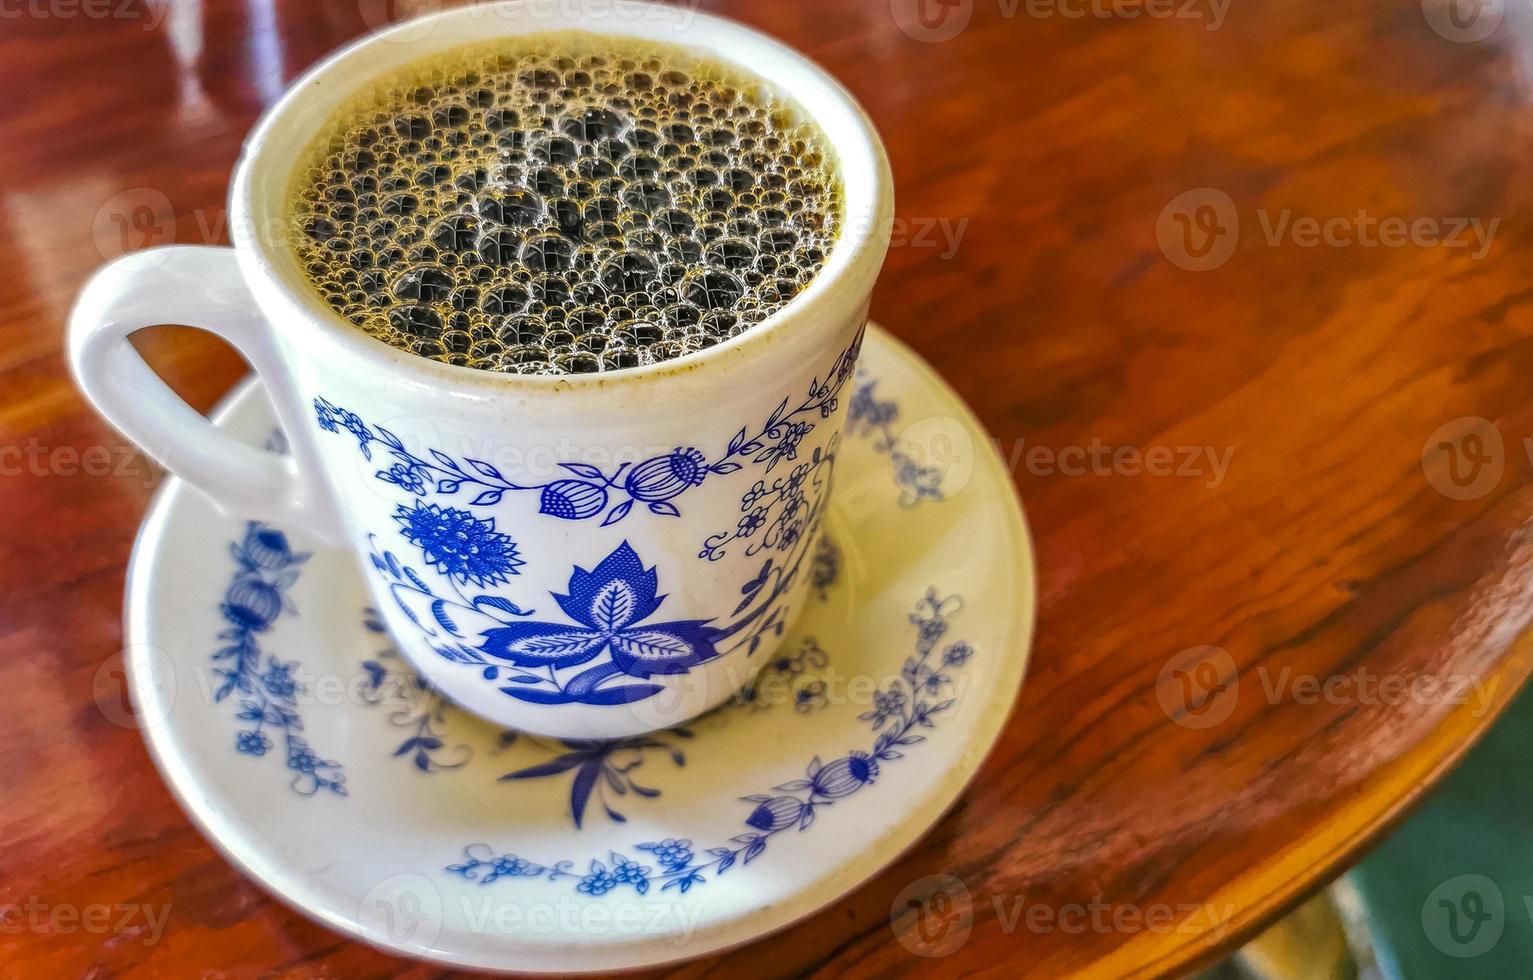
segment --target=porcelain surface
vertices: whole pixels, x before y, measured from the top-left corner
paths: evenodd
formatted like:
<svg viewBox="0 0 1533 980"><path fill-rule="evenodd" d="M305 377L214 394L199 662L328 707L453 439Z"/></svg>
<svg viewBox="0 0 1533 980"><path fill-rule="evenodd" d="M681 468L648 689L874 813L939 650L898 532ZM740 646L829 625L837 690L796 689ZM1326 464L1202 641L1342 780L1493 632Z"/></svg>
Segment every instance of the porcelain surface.
<svg viewBox="0 0 1533 980"><path fill-rule="evenodd" d="M827 540L811 557L809 607L755 681L730 703L684 727L612 741L544 740L499 729L447 703L392 649L351 552L325 547L281 526L230 518L172 479L147 517L129 575L130 680L147 739L163 774L197 824L231 861L284 900L334 929L407 956L489 970L569 972L632 968L684 959L754 939L815 911L865 881L926 832L959 796L1003 726L1022 682L1031 637L1035 589L1031 547L1013 487L972 416L927 366L877 328L870 328L852 397ZM280 450L282 439L261 389L250 382L226 401L217 423L246 442ZM640 597L633 621L650 605L642 566L619 554L589 579L619 578Z"/></svg>

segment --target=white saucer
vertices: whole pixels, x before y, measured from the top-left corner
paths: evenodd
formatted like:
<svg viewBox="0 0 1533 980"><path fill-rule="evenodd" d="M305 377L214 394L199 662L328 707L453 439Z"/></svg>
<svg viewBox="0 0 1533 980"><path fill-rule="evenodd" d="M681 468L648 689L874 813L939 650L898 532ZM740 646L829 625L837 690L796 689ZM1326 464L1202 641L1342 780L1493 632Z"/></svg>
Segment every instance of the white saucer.
<svg viewBox="0 0 1533 980"><path fill-rule="evenodd" d="M999 733L1019 690L1030 643L1035 596L1032 548L1010 480L971 413L922 361L880 329L870 328L859 371L829 525L830 544L816 557L817 597L748 696L679 730L612 744L549 744L499 731L424 692L367 614L368 597L353 558L274 528L229 518L176 479L166 484L149 513L132 557L126 610L131 684L148 742L163 774L193 820L233 863L294 907L337 930L393 952L463 967L524 972L577 972L654 966L741 944L804 917L859 886L924 834L961 793ZM217 423L256 444L273 439L272 414L260 388L248 381L217 412Z"/></svg>

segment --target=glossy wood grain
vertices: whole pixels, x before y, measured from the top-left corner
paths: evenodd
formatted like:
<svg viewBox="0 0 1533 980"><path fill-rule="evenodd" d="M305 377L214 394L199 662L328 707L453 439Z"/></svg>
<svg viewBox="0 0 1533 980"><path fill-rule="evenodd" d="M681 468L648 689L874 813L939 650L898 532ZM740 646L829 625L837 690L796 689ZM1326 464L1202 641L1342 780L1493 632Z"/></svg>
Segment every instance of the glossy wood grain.
<svg viewBox="0 0 1533 980"><path fill-rule="evenodd" d="M906 0L708 3L809 51L859 96L888 141L904 223L874 301L875 316L929 359L975 407L1011 463L1037 539L1042 584L1036 651L1020 706L975 785L923 843L863 889L777 938L682 967L681 976L789 976L816 969L910 976L932 968L998 977L1173 975L1217 956L1339 872L1464 750L1530 673L1533 643L1521 635L1533 613L1533 466L1522 439L1533 435L1533 251L1526 11L1512 5L1484 40L1416 0L1160 6L960 0L915 19ZM120 608L125 560L157 475L80 401L60 354L64 316L84 277L109 254L156 240L221 242L223 192L244 132L297 72L361 31L374 4L320 0L132 0L137 17L85 16L103 5L42 1L0 21L0 779L0 906L168 908L163 935L138 918L100 931L66 919L0 919L0 974L20 976L416 976L441 972L388 958L308 922L243 879L188 825L121 716ZM973 935L942 961L912 955L913 913L890 922L890 906L909 883L933 873L957 876L969 891ZM180 392L205 409L243 372L239 359L204 336L162 329L142 344ZM1487 246L1383 240L1381 219L1496 222Z"/></svg>

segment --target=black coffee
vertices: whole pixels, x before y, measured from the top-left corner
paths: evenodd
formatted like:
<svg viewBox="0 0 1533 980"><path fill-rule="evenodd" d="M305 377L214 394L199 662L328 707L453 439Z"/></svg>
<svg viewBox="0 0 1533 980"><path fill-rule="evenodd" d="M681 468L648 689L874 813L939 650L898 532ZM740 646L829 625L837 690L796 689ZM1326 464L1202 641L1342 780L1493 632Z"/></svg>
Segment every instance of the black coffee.
<svg viewBox="0 0 1533 980"><path fill-rule="evenodd" d="M585 373L654 364L706 348L757 325L796 296L822 266L841 221L841 190L825 139L798 110L734 69L675 48L580 33L452 53L401 73L338 113L296 179L293 244L311 285L337 313L391 346L437 360L495 371L535 374Z"/></svg>

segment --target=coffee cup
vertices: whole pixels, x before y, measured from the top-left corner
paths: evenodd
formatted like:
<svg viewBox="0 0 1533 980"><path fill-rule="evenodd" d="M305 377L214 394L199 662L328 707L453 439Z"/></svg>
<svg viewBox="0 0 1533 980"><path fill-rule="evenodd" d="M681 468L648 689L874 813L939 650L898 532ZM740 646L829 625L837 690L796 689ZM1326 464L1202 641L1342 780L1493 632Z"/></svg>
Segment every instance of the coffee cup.
<svg viewBox="0 0 1533 980"><path fill-rule="evenodd" d="M245 144L229 193L232 248L171 246L123 256L99 271L82 292L68 328L71 364L87 397L116 428L227 512L283 530L298 530L356 554L379 614L400 650L429 684L462 707L507 728L564 739L619 739L680 724L728 700L767 662L806 602L812 558L822 531L870 294L884 257L892 218L892 183L884 150L868 118L835 79L788 47L733 22L672 7L570 0L559 4L499 3L445 11L364 37L308 71L265 115ZM413 356L360 332L307 289L287 238L294 163L345 99L403 65L466 45L570 30L674 44L737 67L803 108L833 150L845 207L840 233L817 276L788 305L737 337L673 360L598 374L553 376L499 374ZM289 452L279 454L241 443L197 413L167 387L128 343L133 332L166 322L199 327L226 339L248 359L273 405Z"/></svg>

